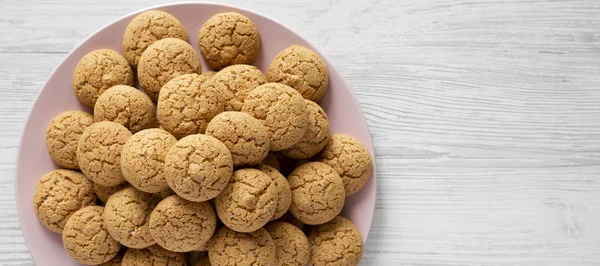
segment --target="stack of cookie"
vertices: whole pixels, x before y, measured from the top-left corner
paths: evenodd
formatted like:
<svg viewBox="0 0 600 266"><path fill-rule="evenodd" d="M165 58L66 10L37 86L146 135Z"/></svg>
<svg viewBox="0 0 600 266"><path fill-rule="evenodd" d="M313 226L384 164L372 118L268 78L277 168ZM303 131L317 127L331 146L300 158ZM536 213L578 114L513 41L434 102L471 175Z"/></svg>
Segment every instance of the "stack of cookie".
<svg viewBox="0 0 600 266"><path fill-rule="evenodd" d="M341 134L331 135L327 116L317 102L326 93L329 81L326 65L315 52L305 47L294 45L283 50L272 61L266 75L250 64L260 51L260 35L252 20L238 13L220 13L205 22L197 35L201 56L214 71L202 72L200 57L188 41L188 33L175 16L153 9L136 16L124 32L122 54L106 49L93 51L81 58L73 74L73 89L80 101L94 109L92 114L81 111L65 111L51 121L46 134L48 152L56 164L65 169L52 171L39 179L34 198L34 209L41 223L50 230L62 234L64 247L73 258L84 264L97 265L357 265L362 255L363 239L351 221L340 216L346 197L360 191L371 175L372 163L367 149L354 138ZM143 92L135 87L135 75Z"/></svg>

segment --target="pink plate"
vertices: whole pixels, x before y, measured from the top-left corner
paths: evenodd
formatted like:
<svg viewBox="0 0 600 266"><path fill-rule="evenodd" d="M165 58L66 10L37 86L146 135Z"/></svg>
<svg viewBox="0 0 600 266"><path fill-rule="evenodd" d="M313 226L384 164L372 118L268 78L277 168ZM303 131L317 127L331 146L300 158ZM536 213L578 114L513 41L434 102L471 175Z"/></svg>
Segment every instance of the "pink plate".
<svg viewBox="0 0 600 266"><path fill-rule="evenodd" d="M91 112L89 108L80 103L73 92L71 84L72 73L79 59L87 53L95 49L106 48L121 51L122 36L127 24L135 15L146 10L140 10L117 20L93 34L73 50L53 72L39 93L27 120L21 140L16 170L16 195L18 212L24 236L32 256L37 265L78 265L62 247L61 236L46 229L39 223L33 209L33 196L37 181L44 174L57 168L48 155L45 144L45 130L52 118L62 112L70 110L83 110ZM261 35L261 49L253 64L265 73L271 60L283 49L293 44L299 44L315 49L312 45L288 28L274 20L254 12L220 4L198 3L177 3L148 8L163 10L172 14L182 22L189 34L191 44L198 51L197 34L202 24L213 15L220 12L234 11L244 14L256 23ZM330 89L320 103L329 117L332 133L343 133L353 136L366 145L374 159L373 148L367 124L356 98L342 77L329 62L326 61L330 76ZM376 191L376 172L374 167L370 180L360 192L348 198L342 215L352 220L360 231L365 242L368 235L375 207ZM208 70L206 64L202 62L203 70Z"/></svg>

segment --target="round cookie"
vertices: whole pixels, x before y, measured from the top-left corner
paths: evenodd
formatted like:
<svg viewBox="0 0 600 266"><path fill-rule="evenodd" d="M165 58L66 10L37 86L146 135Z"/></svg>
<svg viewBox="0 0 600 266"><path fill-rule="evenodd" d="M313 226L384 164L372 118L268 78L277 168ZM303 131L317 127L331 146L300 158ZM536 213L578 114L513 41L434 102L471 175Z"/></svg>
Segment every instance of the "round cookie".
<svg viewBox="0 0 600 266"><path fill-rule="evenodd" d="M176 195L163 199L150 214L150 231L157 244L168 250L176 252L187 252L202 248L210 239L216 228L216 216L214 211L208 202L194 202L188 201Z"/></svg>
<svg viewBox="0 0 600 266"><path fill-rule="evenodd" d="M230 65L251 63L258 53L260 48L260 36L257 28L251 20L241 14L233 12L226 12L217 14L205 22L201 28L198 35L198 42L200 51L206 62L212 69L219 70Z"/></svg>
<svg viewBox="0 0 600 266"><path fill-rule="evenodd" d="M337 216L331 221L325 224L315 226L308 235L308 239L311 247L311 257L308 265L320 265L345 266L358 265L361 259L363 252L363 241L359 231L350 220L340 216Z"/></svg>
<svg viewBox="0 0 600 266"><path fill-rule="evenodd" d="M98 206L87 206L77 211L68 219L62 234L62 239L64 248L74 259L83 264L90 265L100 264L109 261L117 255L121 247L119 243L111 237L105 228L102 216L104 207Z"/></svg>
<svg viewBox="0 0 600 266"><path fill-rule="evenodd" d="M208 79L214 76L217 72L213 71L204 71L206 72L202 72L201 75Z"/></svg>
<svg viewBox="0 0 600 266"><path fill-rule="evenodd" d="M221 92L218 91L213 88L205 88L200 86L207 80L204 76L195 74L188 74L177 77L173 79L163 86L158 100L157 111L158 120L161 126L167 131L174 135L177 139L193 134L204 133L208 124L212 118L224 110L224 100L219 96Z"/></svg>
<svg viewBox="0 0 600 266"><path fill-rule="evenodd" d="M327 164L335 169L342 179L344 183L346 192L346 196L352 195L359 191L367 182L370 177L372 169L372 164L369 152L364 145L354 138L343 134L333 134L328 143L316 158L316 160Z"/></svg>
<svg viewBox="0 0 600 266"><path fill-rule="evenodd" d="M302 94L303 98L313 101L319 101L328 89L329 83L329 77L326 65L320 57L313 51L305 47L298 45L292 45L279 53L269 66L267 75L269 82L275 82L287 85L295 89Z"/></svg>
<svg viewBox="0 0 600 266"><path fill-rule="evenodd" d="M271 142L271 151L276 151L285 149L290 147L301 141L308 127L308 116L307 107L302 97L298 92L286 85L275 83L266 83L254 89L247 95L241 110L260 120L267 129Z"/></svg>
<svg viewBox="0 0 600 266"><path fill-rule="evenodd" d="M257 168L265 173L271 177L277 194L277 202L275 211L273 216L270 221L276 220L282 217L288 210L291 203L291 190L288 182L286 178L276 169L270 166L264 164L260 164Z"/></svg>
<svg viewBox="0 0 600 266"><path fill-rule="evenodd" d="M288 181L292 191L292 202L289 210L291 214L305 224L314 225L325 223L337 216L341 211L344 205L345 195L344 185L342 180L334 169L326 164L319 162L309 162L297 167L288 177Z"/></svg>
<svg viewBox="0 0 600 266"><path fill-rule="evenodd" d="M33 205L35 213L40 221L45 227L54 232L61 233L69 217L78 210L84 207L94 205L96 200L93 190L93 184L82 174L78 172L70 170L55 170L46 174L40 178L36 186L34 193Z"/></svg>
<svg viewBox="0 0 600 266"><path fill-rule="evenodd" d="M225 145L215 138L207 135L196 134L185 137L180 140L171 147L166 156L164 169L165 177L170 188L178 195L188 200L199 202L205 201L214 198L224 190L228 183L232 174L233 168L232 158L231 154Z"/></svg>
<svg viewBox="0 0 600 266"><path fill-rule="evenodd" d="M170 14L159 10L150 10L142 13L133 18L126 27L123 38L122 47L123 53L128 62L135 68L137 66L141 56L148 46L158 40L166 38L176 38L188 42L188 35L184 27L179 20Z"/></svg>
<svg viewBox="0 0 600 266"><path fill-rule="evenodd" d="M115 186L103 186L99 184L94 183L93 186L94 191L96 195L101 202L105 204L107 202L111 195L124 188L128 187L131 184L127 183L123 183L119 185Z"/></svg>
<svg viewBox="0 0 600 266"><path fill-rule="evenodd" d="M121 150L126 141L133 134L122 125L114 122L106 121L95 123L85 129L79 140L77 150L77 156L81 170L86 176L95 183L105 186L115 186L125 182L120 168L120 162Z"/></svg>
<svg viewBox="0 0 600 266"><path fill-rule="evenodd" d="M112 121L123 125L134 133L144 129L157 127L157 123L154 105L147 95L135 88L125 85L117 85L110 88L100 95L94 107L94 117L96 122L105 121Z"/></svg>
<svg viewBox="0 0 600 266"><path fill-rule="evenodd" d="M235 231L242 232L252 232L264 226L273 216L276 210L277 204L277 196L276 189L270 176L261 171L256 169L247 168L235 171L224 191L216 197L216 210L219 218L225 225Z"/></svg>
<svg viewBox="0 0 600 266"><path fill-rule="evenodd" d="M246 265L265 266L276 265L276 248L273 240L269 234L263 227L253 232L249 233L244 233L236 232L226 227L221 227L213 237L209 243L209 247L208 252L210 261L212 265L227 266Z"/></svg>
<svg viewBox="0 0 600 266"><path fill-rule="evenodd" d="M113 194L106 203L103 218L105 227L111 236L123 245L131 248L140 249L148 247L156 243L150 233L148 220L151 212L162 198L157 194L151 194L140 191L132 187L128 187Z"/></svg>
<svg viewBox="0 0 600 266"><path fill-rule="evenodd" d="M282 154L293 159L308 159L319 153L325 146L328 143L330 134L330 127L327 116L321 107L313 101L305 100L308 112L308 127L304 136L301 141L289 148L281 151Z"/></svg>
<svg viewBox="0 0 600 266"><path fill-rule="evenodd" d="M86 112L80 111L68 111L60 114L51 121L46 131L46 146L52 160L61 167L72 169L79 169L79 165L76 154L78 140L85 129L93 123L94 119L92 115Z"/></svg>
<svg viewBox="0 0 600 266"><path fill-rule="evenodd" d="M258 86L267 83L267 79L259 69L254 66L241 64L239 65L234 65L224 68L207 81L201 86L213 88L220 92L225 99L225 111L240 111L246 96L249 92Z"/></svg>
<svg viewBox="0 0 600 266"><path fill-rule="evenodd" d="M139 81L141 86L146 93L153 101L157 101L162 86L172 79L181 75L201 72L201 65L197 53L191 45L185 41L175 38L166 38L157 41L150 45L142 54L139 60L137 71Z"/></svg>
<svg viewBox="0 0 600 266"><path fill-rule="evenodd" d="M134 75L133 71L125 58L115 51L108 49L99 49L91 52L82 57L79 61L74 71L72 79L73 90L80 101L89 107L93 107L100 95L109 88L116 85L124 85L135 86L134 79Z"/></svg>
<svg viewBox="0 0 600 266"><path fill-rule="evenodd" d="M269 152L265 158L261 161L261 164L264 164L272 167L279 171L280 167L279 162L277 158L273 152Z"/></svg>
<svg viewBox="0 0 600 266"><path fill-rule="evenodd" d="M234 167L255 165L259 163L265 158L269 151L270 144L268 134L264 126L258 120L246 113L232 111L220 113L211 120L206 129L206 134L214 137L224 143L231 153Z"/></svg>
<svg viewBox="0 0 600 266"><path fill-rule="evenodd" d="M169 189L164 173L164 163L166 155L169 150L177 141L177 139L164 130L154 128L140 131L129 138L123 147L121 153L121 171L125 179L137 189L149 193L157 193Z"/></svg>
<svg viewBox="0 0 600 266"><path fill-rule="evenodd" d="M289 223L283 222L276 222L268 225L264 228L268 231L274 242L276 247L276 265L287 266L303 266L308 263L310 256L310 246L306 235L297 227Z"/></svg>
<svg viewBox="0 0 600 266"><path fill-rule="evenodd" d="M128 249L123 258L122 266L140 266L153 265L176 266L186 266L185 257L183 253L178 253L166 250L158 245L154 245L144 249Z"/></svg>

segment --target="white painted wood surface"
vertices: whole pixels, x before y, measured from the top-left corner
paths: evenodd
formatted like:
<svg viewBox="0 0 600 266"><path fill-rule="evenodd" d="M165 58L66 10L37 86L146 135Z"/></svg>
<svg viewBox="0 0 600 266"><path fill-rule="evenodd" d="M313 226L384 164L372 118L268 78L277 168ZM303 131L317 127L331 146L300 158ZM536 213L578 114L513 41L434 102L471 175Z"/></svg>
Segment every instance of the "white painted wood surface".
<svg viewBox="0 0 600 266"><path fill-rule="evenodd" d="M477 0L327 1L235 0L227 3L255 10L281 21L306 37L322 51L344 75L356 94L367 117L376 147L379 185L376 214L362 265L600 265L600 0L551 1L517 0ZM129 12L163 2L154 0L116 1L80 1L0 0L0 265L32 265L31 260L21 234L15 208L14 185L14 164L20 135L28 110L45 79L70 49L100 27Z"/></svg>

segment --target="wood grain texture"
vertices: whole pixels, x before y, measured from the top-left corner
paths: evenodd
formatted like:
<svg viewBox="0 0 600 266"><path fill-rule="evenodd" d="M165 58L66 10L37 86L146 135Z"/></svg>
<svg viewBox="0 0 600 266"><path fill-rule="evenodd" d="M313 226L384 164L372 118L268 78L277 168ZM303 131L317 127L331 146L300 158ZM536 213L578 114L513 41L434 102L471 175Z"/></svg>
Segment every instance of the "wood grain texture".
<svg viewBox="0 0 600 266"><path fill-rule="evenodd" d="M379 177L377 209L362 265L599 265L600 258L600 2L593 0L552 1L514 0L323 1L313 0L297 3L291 0L247 1L238 0L227 3L255 10L283 22L319 47L345 77L355 93L368 120L376 148ZM13 177L18 141L27 113L44 81L71 48L105 24L132 11L163 2L154 0L116 1L79 1L77 6L70 1L10 1L3 1L0 13L0 225L0 265L32 265L16 216Z"/></svg>

